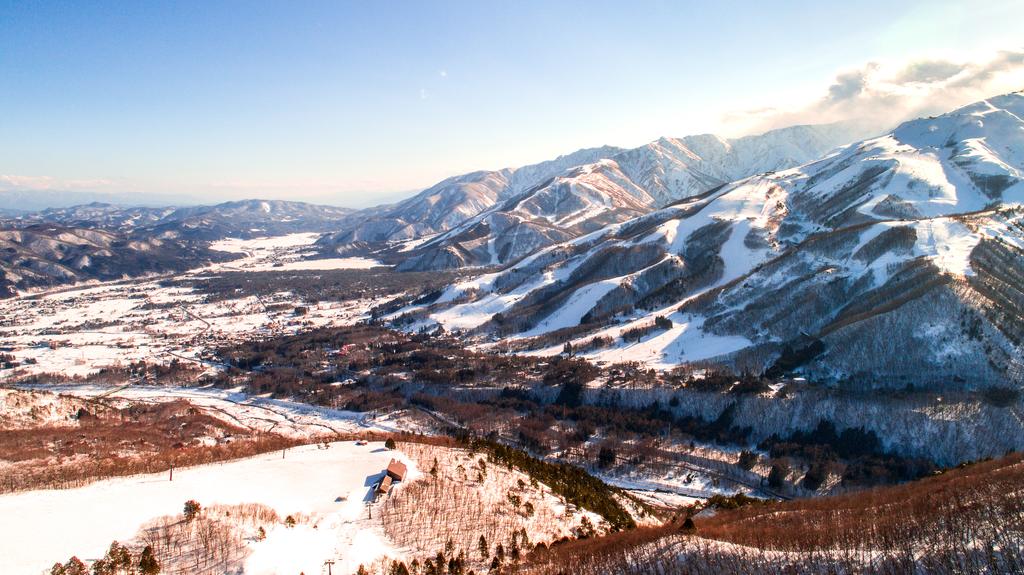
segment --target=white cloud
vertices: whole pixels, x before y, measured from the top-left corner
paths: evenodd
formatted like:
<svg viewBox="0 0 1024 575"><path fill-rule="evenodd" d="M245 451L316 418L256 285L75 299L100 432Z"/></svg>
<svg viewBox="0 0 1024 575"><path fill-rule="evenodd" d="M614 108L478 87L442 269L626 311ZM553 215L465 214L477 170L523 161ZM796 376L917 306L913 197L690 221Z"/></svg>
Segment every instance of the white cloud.
<svg viewBox="0 0 1024 575"><path fill-rule="evenodd" d="M857 69L839 72L821 97L807 102L802 106L768 106L727 114L723 118L727 131L751 133L796 124L854 121L879 131L893 127L900 122L910 118L938 114L981 99L1008 92L1024 89L1024 49L1012 51L1003 51L980 58L956 59L933 58L899 62L869 62Z"/></svg>
<svg viewBox="0 0 1024 575"><path fill-rule="evenodd" d="M448 77L448 73L446 69L440 69L438 73L441 78L446 78Z"/></svg>
<svg viewBox="0 0 1024 575"><path fill-rule="evenodd" d="M429 98L429 92L424 88L420 88L419 93L419 97L421 100L425 100Z"/></svg>
<svg viewBox="0 0 1024 575"><path fill-rule="evenodd" d="M64 179L47 176L28 176L22 175L0 174L0 191L66 191L95 190L113 187L114 182L106 179Z"/></svg>

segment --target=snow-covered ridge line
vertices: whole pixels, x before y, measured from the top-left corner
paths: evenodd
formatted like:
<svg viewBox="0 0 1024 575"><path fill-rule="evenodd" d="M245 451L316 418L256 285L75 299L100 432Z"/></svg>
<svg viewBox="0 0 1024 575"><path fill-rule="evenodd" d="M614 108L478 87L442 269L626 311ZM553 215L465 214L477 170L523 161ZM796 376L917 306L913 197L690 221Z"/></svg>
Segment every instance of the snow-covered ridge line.
<svg viewBox="0 0 1024 575"><path fill-rule="evenodd" d="M708 135L661 139L639 148L625 151L592 163L573 167L523 192L493 206L442 233L420 246L400 265L400 269L416 270L487 265L504 265L528 255L543 247L583 235L613 222L623 222L675 202L700 196L709 190L744 177L792 167L817 157L838 145L854 139L854 133L846 127L831 126L800 126L734 140Z"/></svg>
<svg viewBox="0 0 1024 575"><path fill-rule="evenodd" d="M405 260L402 269L429 270L456 267L508 264L539 248L584 234L611 222L622 221L736 179L758 173L791 167L812 159L837 146L864 136L851 125L796 126L732 140L706 134L681 138L663 138L631 151L610 147L581 150L541 164L514 169L475 172L450 178L400 203L362 211L338 232L324 236L319 245L326 254L348 253L352 250L435 236L414 249L385 250L397 260Z"/></svg>
<svg viewBox="0 0 1024 575"><path fill-rule="evenodd" d="M432 324L510 339L544 336L560 330L568 334L547 341L540 353L558 353L567 340L592 359L610 361L639 360L661 369L696 360L712 359L763 370L777 360L786 346L804 347L820 336L826 351L804 368L824 379L846 379L857 368L911 379L969 377L979 386L1024 377L1019 344L1023 340L1024 214L1024 94L1016 93L989 99L937 117L909 121L887 135L854 143L800 167L738 180L696 200L601 228L585 236L538 250L509 268L452 286L432 305L422 306L416 328ZM879 329L913 343L910 354L900 354L872 339ZM622 333L636 327L648 331L638 341L622 342ZM672 327L647 330L657 315L668 318ZM980 319L981 331L964 328Z"/></svg>

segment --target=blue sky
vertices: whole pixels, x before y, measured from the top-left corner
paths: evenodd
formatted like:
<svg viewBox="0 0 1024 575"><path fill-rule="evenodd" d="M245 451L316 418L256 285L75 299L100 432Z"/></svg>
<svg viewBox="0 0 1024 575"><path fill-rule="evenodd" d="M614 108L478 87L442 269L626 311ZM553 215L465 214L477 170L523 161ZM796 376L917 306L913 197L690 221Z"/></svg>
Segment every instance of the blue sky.
<svg viewBox="0 0 1024 575"><path fill-rule="evenodd" d="M390 198L389 192L421 188L451 174L539 161L582 147L610 144L631 147L662 136L714 131L735 135L789 122L844 119L846 114L871 114L870 102L824 111L820 101L845 73L905 95L904 85L892 79L915 62L953 61L964 67L991 60L999 50L1020 50L1024 2L571 2L522 2L0 2L0 189L43 188L178 193L205 198L280 197L359 205ZM916 103L936 89L956 102L947 85L914 83ZM880 61L888 75L873 70Z"/></svg>

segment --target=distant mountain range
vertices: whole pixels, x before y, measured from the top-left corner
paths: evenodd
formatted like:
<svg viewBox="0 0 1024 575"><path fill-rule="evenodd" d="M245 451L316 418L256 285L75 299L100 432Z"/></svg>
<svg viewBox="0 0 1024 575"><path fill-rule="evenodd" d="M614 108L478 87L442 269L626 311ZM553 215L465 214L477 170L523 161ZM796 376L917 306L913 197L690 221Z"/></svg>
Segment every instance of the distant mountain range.
<svg viewBox="0 0 1024 575"><path fill-rule="evenodd" d="M1 268L5 290L186 268L225 256L208 250L209 240L319 231L322 254L371 253L406 271L487 265L481 276L452 286L389 317L407 329L441 326L503 349L545 354L569 352L599 361L639 361L651 366L728 365L739 371L802 374L839 385L982 387L1024 380L1024 92L988 99L940 116L907 121L888 134L835 148L855 132L848 126L797 126L732 141L708 135L659 140L635 149L593 148L522 168L478 172L450 178L398 204L356 211L294 202L252 200L186 208L118 207L101 203L47 210L4 219Z"/></svg>
<svg viewBox="0 0 1024 575"><path fill-rule="evenodd" d="M327 232L345 224L355 211L349 209L278 200L242 200L209 206L173 207L125 207L101 203L94 203L63 208L53 208L21 215L7 223L16 224L54 223L73 227L96 228L142 236L212 241L228 237L245 238L281 235L300 232Z"/></svg>
<svg viewBox="0 0 1024 575"><path fill-rule="evenodd" d="M513 169L476 172L449 178L399 203L359 210L285 201L246 200L207 206L169 207L155 204L172 199L140 194L86 194L75 192L0 192L0 204L13 207L0 215L0 230L7 230L7 257L0 264L6 291L92 279L107 279L155 271L176 271L223 256L209 251L207 243L228 237L247 238L303 232L324 233L317 245L323 254L371 253L403 270L430 270L456 267L506 265L547 246L644 214L668 203L695 195L737 177L797 165L853 137L850 126L800 126L735 140L706 135L660 140L630 151L609 146L580 150L546 162ZM145 265L135 256L148 250L153 256ZM63 205L94 196L108 200ZM57 205L37 211L23 211L38 205Z"/></svg>
<svg viewBox="0 0 1024 575"><path fill-rule="evenodd" d="M816 126L797 126L732 140L712 135L664 138L632 150L601 149L599 160L569 167L551 176L551 170L532 169L530 178L520 178L528 187L520 192L508 187L497 194L498 201L494 205L446 230L432 229L441 233L405 255L399 269L426 270L473 266L504 265L515 261L541 248L591 232L611 223L622 222L678 201L693 197L724 183L752 175L792 167L817 158L829 150L862 136L850 125L835 124ZM563 159L584 160L585 156L578 152Z"/></svg>
<svg viewBox="0 0 1024 575"><path fill-rule="evenodd" d="M854 143L798 167L772 172L774 156L744 164L757 174L722 184L727 173L697 172L708 179L660 178L657 169L646 170L643 181L615 179L631 172L619 156L566 174L534 190L475 221L493 227L498 213L531 214L527 202L551 186L592 190L589 181L615 182L612 205L623 214L680 196L682 201L538 250L508 268L453 286L428 303L405 309L404 323L419 327L436 324L494 338L511 348L558 354L568 341L574 352L602 361L637 361L669 367L684 362L716 361L749 371L798 372L842 385L980 387L1024 378L1024 92L984 100L938 117L908 121L887 135ZM660 141L630 153L631 157L678 158L665 150L692 150L684 141ZM489 249L466 261L507 262L499 250ZM424 243L417 252L459 236L463 231ZM657 168L665 162L643 162Z"/></svg>
<svg viewBox="0 0 1024 575"><path fill-rule="evenodd" d="M343 224L353 212L348 209L280 201L247 200L207 206L177 208L123 207L99 203L46 210L15 216L0 222L0 296L14 295L15 291L94 279L103 280L118 279L142 274L182 271L210 262L238 257L209 249L209 242L228 237L245 238L281 235L300 232L324 232Z"/></svg>
<svg viewBox="0 0 1024 575"><path fill-rule="evenodd" d="M609 157L622 151L618 148L608 146L600 148L584 149L546 162L514 169L510 168L493 171L478 171L446 179L412 197L395 204L360 210L360 217L351 224L322 239L321 245L327 250L353 243L377 243L409 240L451 229L499 202L523 192L568 169Z"/></svg>
<svg viewBox="0 0 1024 575"><path fill-rule="evenodd" d="M142 238L123 233L91 228L72 228L49 224L37 224L14 228L0 229L0 297L10 297L20 290L49 287L89 280L116 280L151 273L181 272L210 262L232 259L235 255L210 250L207 242L193 242L176 239Z"/></svg>
<svg viewBox="0 0 1024 575"><path fill-rule="evenodd" d="M182 198L145 194L120 194L48 191L38 192L0 192L0 216L29 223L51 222L74 227L101 227L105 230L179 234L194 240L276 235L298 231L326 233L318 245L325 254L373 251L386 253L395 243L445 234L410 254L406 246L398 260L408 260L401 269L437 269L510 263L536 249L646 212L728 181L754 173L794 166L861 135L850 125L799 126L733 140L707 135L662 139L632 150L608 146L581 150L544 162L518 168L474 172L449 178L409 198L394 204L356 210L298 202L250 200L176 208Z"/></svg>
<svg viewBox="0 0 1024 575"><path fill-rule="evenodd" d="M50 190L24 190L22 191L0 191L0 212L13 213L25 213L39 211L51 208L65 208L93 203L102 203L130 207L153 207L191 205L202 203L200 199L192 196L177 194L99 192Z"/></svg>

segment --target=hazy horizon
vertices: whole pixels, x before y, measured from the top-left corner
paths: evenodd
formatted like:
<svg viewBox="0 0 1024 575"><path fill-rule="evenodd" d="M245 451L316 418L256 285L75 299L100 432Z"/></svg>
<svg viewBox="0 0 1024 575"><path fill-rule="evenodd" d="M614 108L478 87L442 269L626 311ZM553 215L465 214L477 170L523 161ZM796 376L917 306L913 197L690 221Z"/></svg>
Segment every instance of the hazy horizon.
<svg viewBox="0 0 1024 575"><path fill-rule="evenodd" d="M1024 4L932 2L839 6L792 3L768 7L755 3L718 7L652 2L643 11L605 3L525 3L505 6L464 3L375 5L322 3L256 5L230 2L217 4L33 6L6 4L0 7L0 73L17 88L0 93L5 122L0 127L0 191L141 194L179 199L178 203L210 203L247 198L282 199L355 207L393 202L462 172L527 165L579 149L604 145L634 147L661 137L706 133L739 136L793 124L856 120L886 127L909 117L940 112L983 97L1024 87L1024 53L1015 25L1024 14Z"/></svg>

